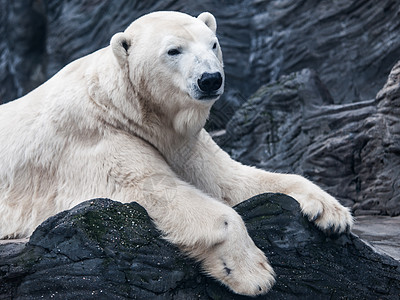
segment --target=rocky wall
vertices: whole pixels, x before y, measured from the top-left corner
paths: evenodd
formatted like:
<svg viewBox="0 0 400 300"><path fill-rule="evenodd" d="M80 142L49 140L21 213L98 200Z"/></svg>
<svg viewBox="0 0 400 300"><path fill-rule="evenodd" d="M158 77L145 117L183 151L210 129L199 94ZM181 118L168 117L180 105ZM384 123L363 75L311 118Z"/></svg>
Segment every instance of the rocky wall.
<svg viewBox="0 0 400 300"><path fill-rule="evenodd" d="M214 138L235 159L247 164L277 172L287 172L301 174L318 184L340 200L343 204L352 208L355 214L385 214L394 216L400 214L400 61L393 68L384 87L380 90L375 99L347 104L335 105L329 93L315 72L309 69L283 76L277 81L263 86L239 109L228 123L226 133Z"/></svg>

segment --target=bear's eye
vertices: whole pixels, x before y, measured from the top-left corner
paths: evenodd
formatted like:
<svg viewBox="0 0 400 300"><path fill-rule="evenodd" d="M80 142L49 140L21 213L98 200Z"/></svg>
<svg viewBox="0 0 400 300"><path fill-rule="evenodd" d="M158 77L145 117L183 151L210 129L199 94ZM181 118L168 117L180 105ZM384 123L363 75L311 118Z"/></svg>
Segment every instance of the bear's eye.
<svg viewBox="0 0 400 300"><path fill-rule="evenodd" d="M217 44L216 41L213 45L212 49L216 49L217 48Z"/></svg>
<svg viewBox="0 0 400 300"><path fill-rule="evenodd" d="M174 56L181 54L181 51L178 49L172 49L167 52L169 54L167 55Z"/></svg>

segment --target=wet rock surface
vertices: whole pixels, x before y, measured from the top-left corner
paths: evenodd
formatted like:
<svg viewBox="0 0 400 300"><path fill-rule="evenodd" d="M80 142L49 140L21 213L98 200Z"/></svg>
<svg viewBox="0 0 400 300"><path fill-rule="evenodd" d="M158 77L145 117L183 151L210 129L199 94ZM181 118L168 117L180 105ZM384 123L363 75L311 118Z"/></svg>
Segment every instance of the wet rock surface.
<svg viewBox="0 0 400 300"><path fill-rule="evenodd" d="M124 204L104 199L97 199L83 203L72 209L50 218L37 228L26 246L15 244L0 245L0 299L16 298L21 299L53 298L58 299L124 299L128 298L187 299L243 299L247 298L233 294L214 280L202 274L198 264L184 257L176 248L160 238L160 233L156 230L144 209L136 203ZM351 234L328 238L301 215L297 202L288 196L276 194L262 194L242 203L235 208L244 219L250 235L258 246L266 253L277 274L277 283L269 293L259 299L277 299L300 298L319 299L347 297L353 299L375 298L392 299L400 294L400 263L392 258L377 253L355 236Z"/></svg>
<svg viewBox="0 0 400 300"><path fill-rule="evenodd" d="M327 2L314 0L300 1L293 0L277 1L240 0L236 1L182 1L137 1L123 0L119 1L75 0L70 1L54 0L17 0L11 1L1 0L0 5L0 99L0 104L22 96L53 75L69 62L108 45L113 34L126 28L133 20L146 13L158 10L176 10L195 15L208 10L216 16L218 23L218 35L223 49L227 80L225 97L215 105L209 126L222 128L245 99L263 84L276 80L282 75L308 68L316 70L329 88L336 103L346 103L373 98L382 85L393 64L400 56L400 40L398 36L400 29L400 7L396 0L383 0L378 2L371 0L342 0Z"/></svg>
<svg viewBox="0 0 400 300"><path fill-rule="evenodd" d="M225 133L214 139L236 160L268 170L301 174L310 179L338 198L345 205L351 207L356 215L367 214L384 214L394 216L400 213L400 61L393 68L385 85L374 99L343 105L335 105L330 94L314 71L307 69L281 77L278 81L262 86L235 114L229 122Z"/></svg>

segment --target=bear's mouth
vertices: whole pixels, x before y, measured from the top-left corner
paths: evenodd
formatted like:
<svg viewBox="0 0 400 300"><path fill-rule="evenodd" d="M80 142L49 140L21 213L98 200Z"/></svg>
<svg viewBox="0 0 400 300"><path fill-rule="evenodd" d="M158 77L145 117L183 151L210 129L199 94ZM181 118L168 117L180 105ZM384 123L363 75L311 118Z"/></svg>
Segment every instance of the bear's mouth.
<svg viewBox="0 0 400 300"><path fill-rule="evenodd" d="M222 95L220 94L204 94L200 96L196 99L200 100L205 101L215 100Z"/></svg>

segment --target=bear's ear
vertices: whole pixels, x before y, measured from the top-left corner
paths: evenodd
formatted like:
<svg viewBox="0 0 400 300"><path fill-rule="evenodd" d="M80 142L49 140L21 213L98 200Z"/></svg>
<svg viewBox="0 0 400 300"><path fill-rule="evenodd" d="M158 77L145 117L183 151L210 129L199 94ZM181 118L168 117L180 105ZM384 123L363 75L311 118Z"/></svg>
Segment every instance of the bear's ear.
<svg viewBox="0 0 400 300"><path fill-rule="evenodd" d="M202 21L215 33L216 33L217 25L215 17L210 13L208 12L202 12L197 18Z"/></svg>
<svg viewBox="0 0 400 300"><path fill-rule="evenodd" d="M127 59L128 55L128 51L131 45L131 43L129 37L124 32L121 32L117 33L111 38L110 45L114 55L121 66L124 65Z"/></svg>

